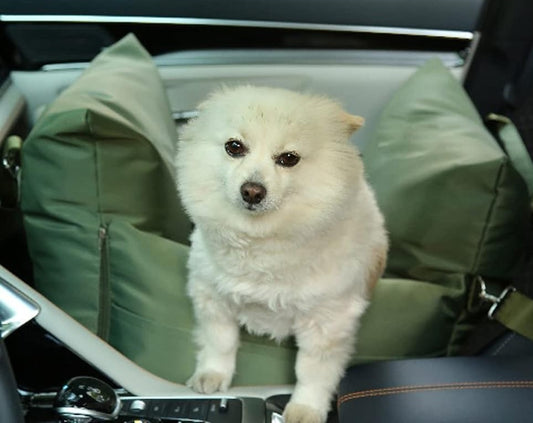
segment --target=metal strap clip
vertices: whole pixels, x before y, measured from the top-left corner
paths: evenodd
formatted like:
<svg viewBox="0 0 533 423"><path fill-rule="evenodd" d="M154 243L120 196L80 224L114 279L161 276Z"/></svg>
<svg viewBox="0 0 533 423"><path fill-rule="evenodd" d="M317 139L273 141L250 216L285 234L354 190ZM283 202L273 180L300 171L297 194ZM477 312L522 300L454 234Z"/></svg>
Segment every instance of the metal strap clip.
<svg viewBox="0 0 533 423"><path fill-rule="evenodd" d="M2 166L8 171L15 180L17 179L20 170L21 160L21 152L22 139L16 135L12 135L7 138L4 145L2 146L1 151Z"/></svg>
<svg viewBox="0 0 533 423"><path fill-rule="evenodd" d="M513 287L509 286L502 291L498 297L487 292L486 284L482 277L478 276L477 279L480 285L480 289L479 298L483 301L490 302L492 304L488 312L489 319L493 319L496 312L499 307L504 301L508 295L517 290Z"/></svg>

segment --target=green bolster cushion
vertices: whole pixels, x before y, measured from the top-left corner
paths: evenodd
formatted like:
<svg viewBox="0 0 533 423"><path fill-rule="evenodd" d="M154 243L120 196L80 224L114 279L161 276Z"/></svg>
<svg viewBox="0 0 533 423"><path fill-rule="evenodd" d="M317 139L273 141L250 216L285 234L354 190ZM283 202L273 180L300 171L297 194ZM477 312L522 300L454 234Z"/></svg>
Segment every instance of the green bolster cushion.
<svg viewBox="0 0 533 423"><path fill-rule="evenodd" d="M101 262L100 251L106 241L108 224L118 219L142 231L183 243L187 243L190 224L179 203L175 188L173 158L177 134L162 81L149 55L133 36L128 36L96 57L89 68L45 110L23 145L22 204L30 250L35 269L35 283L37 288L94 332L106 338L107 325L100 313L106 314L103 301L107 295L102 284L105 262Z"/></svg>
<svg viewBox="0 0 533 423"><path fill-rule="evenodd" d="M506 279L512 275L523 248L523 230L527 221L528 199L523 180L511 165L510 161L484 126L476 110L457 81L438 60L432 60L420 69L396 94L386 107L374 138L363 152L368 178L375 188L380 206L386 217L391 239L391 246L388 272L396 276L434 281L451 274L479 274L489 277Z"/></svg>
<svg viewBox="0 0 533 423"><path fill-rule="evenodd" d="M433 331L442 330L450 341L444 351L455 353L467 335L472 322L465 305L474 277L480 275L487 279L509 281L513 278L525 250L525 235L528 224L529 204L527 187L491 134L486 130L475 108L456 79L437 59L425 63L398 91L385 108L373 139L366 147L363 154L368 180L375 189L379 205L385 216L391 244L386 276L424 281L450 291L445 297L447 307L458 311L447 315L447 325L428 325L422 330L431 318L430 310L424 315L420 313L419 342L424 342ZM376 309L390 303L401 315L417 313L410 298L400 307L392 289L375 296ZM422 293L415 287L409 289L414 297Z"/></svg>
<svg viewBox="0 0 533 423"><path fill-rule="evenodd" d="M134 361L161 377L183 383L194 368L193 316L189 299L185 296L187 243L190 226L176 195L172 165L176 135L162 81L148 54L132 35L99 54L80 78L48 107L23 145L22 205L37 288L60 307ZM368 173L390 227L392 245L388 278L379 281L372 304L363 319L355 361L449 354L449 345L465 327L458 324L464 311L469 271L490 268L488 252L509 250L509 258L490 274L508 275L514 264L510 253L519 251L521 240L523 186L475 115L466 120L464 109L473 110L464 93L450 101L462 89L443 67L431 64L421 70L401 89L384 114L375 138L365 151ZM235 380L235 385L293 383L295 348L290 340L282 345L243 333ZM422 151L427 172L419 172L412 159ZM423 110L426 105L419 97L431 96L436 104L430 113ZM461 165L466 148L473 163ZM455 206L440 209L449 203L470 204L467 208ZM453 176L457 168L463 169L459 182ZM460 242L463 254L447 254L457 249ZM437 118L449 122L445 125L433 122ZM458 101L465 103L457 113Z"/></svg>

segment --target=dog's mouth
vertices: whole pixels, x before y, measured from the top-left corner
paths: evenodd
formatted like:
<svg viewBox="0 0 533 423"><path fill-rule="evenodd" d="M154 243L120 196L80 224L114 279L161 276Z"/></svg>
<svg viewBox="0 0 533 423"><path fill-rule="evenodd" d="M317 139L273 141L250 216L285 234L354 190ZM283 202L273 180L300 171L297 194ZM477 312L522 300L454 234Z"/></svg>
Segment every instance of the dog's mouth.
<svg viewBox="0 0 533 423"><path fill-rule="evenodd" d="M249 211L254 213L255 214L259 213L262 211L264 211L262 206L259 204L251 204L245 203L244 208Z"/></svg>
<svg viewBox="0 0 533 423"><path fill-rule="evenodd" d="M263 202L256 204L250 204L242 201L241 206L242 208L247 214L252 215L261 215L266 213L272 210L271 204L267 202Z"/></svg>

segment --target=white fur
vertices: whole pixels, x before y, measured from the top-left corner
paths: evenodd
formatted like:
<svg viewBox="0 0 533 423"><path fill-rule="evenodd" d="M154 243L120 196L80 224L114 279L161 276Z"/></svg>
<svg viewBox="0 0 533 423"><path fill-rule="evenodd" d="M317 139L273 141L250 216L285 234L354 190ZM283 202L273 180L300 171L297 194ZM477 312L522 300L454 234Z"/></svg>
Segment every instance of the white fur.
<svg viewBox="0 0 533 423"><path fill-rule="evenodd" d="M381 273L387 242L383 221L372 192L364 180L362 163L356 150L348 140L352 132L362 124L362 119L348 114L336 103L323 97L305 95L284 90L246 86L218 91L201 105L199 117L185 127L180 138L177 159L178 188L184 205L195 224L189 261L189 293L192 299L197 320L197 340L199 347L196 372L187 383L195 390L207 393L227 389L234 373L240 325L252 333L268 335L278 340L294 334L299 349L296 362L297 385L284 415L288 423L325 421L330 402L352 352L359 319L368 304L369 287ZM251 211L240 195L241 184L250 181L263 184L267 191L266 198ZM248 147L248 153L242 157L229 157L224 147L228 139L238 139ZM275 157L284 152L295 152L302 158L296 166L288 168L275 163Z"/></svg>

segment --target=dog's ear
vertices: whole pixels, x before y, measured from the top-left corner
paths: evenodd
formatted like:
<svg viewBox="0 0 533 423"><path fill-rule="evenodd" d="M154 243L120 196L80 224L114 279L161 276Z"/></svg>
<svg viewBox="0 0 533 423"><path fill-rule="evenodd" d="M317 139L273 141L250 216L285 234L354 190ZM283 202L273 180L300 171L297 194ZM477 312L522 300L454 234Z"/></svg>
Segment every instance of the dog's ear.
<svg viewBox="0 0 533 423"><path fill-rule="evenodd" d="M343 117L343 121L345 122L347 126L348 132L350 135L364 125L365 121L364 117L348 114L350 113L344 113Z"/></svg>

